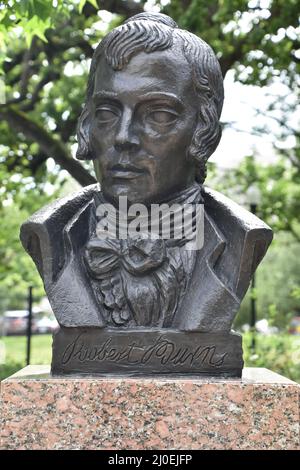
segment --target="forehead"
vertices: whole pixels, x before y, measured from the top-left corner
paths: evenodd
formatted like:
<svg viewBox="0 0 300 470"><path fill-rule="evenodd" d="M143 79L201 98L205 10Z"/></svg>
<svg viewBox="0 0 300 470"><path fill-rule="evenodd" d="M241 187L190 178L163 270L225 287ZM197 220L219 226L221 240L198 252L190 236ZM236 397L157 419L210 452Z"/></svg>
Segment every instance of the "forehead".
<svg viewBox="0 0 300 470"><path fill-rule="evenodd" d="M126 94L130 94L132 98L137 97L141 94L153 92L165 92L174 94L183 101L194 101L195 97L192 80L192 75L190 67L181 50L171 48L164 51L157 51L149 53L141 52L132 57L127 65L124 66L122 70L116 71L107 63L104 57L100 58L96 71L94 93L105 91L116 93L121 96Z"/></svg>

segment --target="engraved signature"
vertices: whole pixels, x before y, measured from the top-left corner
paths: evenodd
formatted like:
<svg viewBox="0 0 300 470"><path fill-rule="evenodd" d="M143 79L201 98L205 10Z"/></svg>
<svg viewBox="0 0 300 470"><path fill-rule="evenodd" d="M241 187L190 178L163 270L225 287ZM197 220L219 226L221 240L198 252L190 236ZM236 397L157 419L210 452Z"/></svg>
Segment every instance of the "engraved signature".
<svg viewBox="0 0 300 470"><path fill-rule="evenodd" d="M178 347L172 342L162 336L157 339L154 345L147 348L141 359L141 363L146 364L153 356L161 359L160 360L161 364L173 363L175 365L188 363L191 367L198 359L201 364L207 362L209 365L217 367L222 365L227 354L226 352L220 355L216 354L216 345L208 346L199 346L193 350L187 347Z"/></svg>
<svg viewBox="0 0 300 470"><path fill-rule="evenodd" d="M227 352L220 354L217 353L217 348L215 345L207 346L198 345L194 350L187 346L178 346L163 335L157 338L153 344L147 345L133 342L123 347L119 345L113 345L113 337L109 337L100 345L89 346L85 342L84 333L80 333L72 342L68 344L63 353L61 362L64 366L71 361L76 360L80 362L101 361L109 361L117 363L122 362L126 364L146 364L150 362L159 363L163 365L171 364L175 365L181 365L188 364L195 367L203 364L207 364L213 367L219 367L223 365Z"/></svg>

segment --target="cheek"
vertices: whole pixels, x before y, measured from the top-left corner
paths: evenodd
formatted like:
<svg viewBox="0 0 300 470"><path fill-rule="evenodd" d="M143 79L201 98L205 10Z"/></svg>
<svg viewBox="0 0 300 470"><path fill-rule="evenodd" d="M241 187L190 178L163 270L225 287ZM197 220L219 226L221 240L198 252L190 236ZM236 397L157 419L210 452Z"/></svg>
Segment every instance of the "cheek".
<svg viewBox="0 0 300 470"><path fill-rule="evenodd" d="M106 173L107 167L113 157L112 153L112 149L111 138L107 136L107 133L103 133L103 131L99 132L99 128L98 130L96 126L90 129L90 147L92 154L94 157L96 162L99 167L102 177Z"/></svg>
<svg viewBox="0 0 300 470"><path fill-rule="evenodd" d="M111 128L109 129L103 126L99 126L95 124L93 124L90 128L90 133L89 135L90 143L92 151L96 151L96 155L105 151L112 145L113 139L113 133Z"/></svg>
<svg viewBox="0 0 300 470"><path fill-rule="evenodd" d="M197 115L193 112L185 119L177 121L172 125L168 127L162 128L157 127L156 129L149 126L147 126L143 129L140 129L143 137L143 141L156 144L160 146L169 147L169 146L177 148L178 146L181 148L185 146L191 142L197 123Z"/></svg>
<svg viewBox="0 0 300 470"><path fill-rule="evenodd" d="M166 131L166 130L160 131L152 129L145 129L142 134L142 141L144 145L145 149L151 150L155 154L161 154L163 158L163 156L167 157L168 154L173 153L183 152L190 145L193 135L195 127L195 119L190 122L179 123L175 126Z"/></svg>

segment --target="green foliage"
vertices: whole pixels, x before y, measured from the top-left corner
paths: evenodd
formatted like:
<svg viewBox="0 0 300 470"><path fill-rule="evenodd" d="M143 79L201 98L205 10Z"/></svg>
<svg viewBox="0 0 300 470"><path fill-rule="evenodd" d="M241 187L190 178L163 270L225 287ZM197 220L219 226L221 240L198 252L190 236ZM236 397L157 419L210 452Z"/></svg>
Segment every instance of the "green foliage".
<svg viewBox="0 0 300 470"><path fill-rule="evenodd" d="M31 188L29 183L29 188L17 186L15 193L15 200L7 201L0 209L1 224L0 227L0 257L1 261L0 268L0 314L7 309L22 309L26 307L27 303L28 288L31 284L34 288L34 293L35 301L45 295L42 283L33 262L24 250L19 239L20 226L31 214L46 204L52 197L57 195L57 192L50 196L44 193L36 187Z"/></svg>
<svg viewBox="0 0 300 470"><path fill-rule="evenodd" d="M89 1L84 5L83 12L79 13L79 2L60 0L55 4L46 0L40 0L47 5L46 12L41 19L51 18L51 27L44 32L46 43L37 35L33 37L29 48L24 41L24 34L19 21L12 19L20 14L20 2L9 1L10 8L0 9L0 14L7 14L11 20L10 25L5 26L6 48L3 69L5 76L5 103L0 106L0 161L1 165L0 178L3 197L11 196L11 173L20 180L31 176L33 184L41 186L58 179L59 184L66 175L58 172L63 168L83 185L93 183L93 177L89 175L89 166L74 161L72 155L72 146L75 142L75 128L85 97L85 92L89 62L94 50L92 46L97 44L111 24L102 23L95 7ZM36 10L29 9L23 18L27 25L26 19ZM56 164L46 165L48 158L52 157ZM115 24L116 18L111 22Z"/></svg>
<svg viewBox="0 0 300 470"><path fill-rule="evenodd" d="M0 231L0 253L3 263L0 273L0 310L10 305L21 305L28 283L39 285L39 278L29 258L22 249L18 240L19 225L34 211L56 195L69 174L81 184L90 184L91 167L87 164L70 165L76 142L75 131L77 120L82 108L89 65L95 47L106 32L126 18L143 10L144 1L136 2L125 0L115 2L74 0L0 0L0 67L5 75L6 104L0 104L0 203L6 204L0 211L3 222ZM256 182L263 195L258 214L277 232L290 232L295 239L278 236L258 272L256 293L260 317L267 317L283 328L287 323L290 314L299 311L299 270L298 266L300 233L299 215L300 211L300 135L289 117L295 112L299 93L299 37L296 28L299 22L299 2L292 0L271 0L270 4L245 0L174 0L162 10L174 17L180 25L199 35L213 47L219 59L224 76L228 70L234 70L236 79L242 83L263 86L278 80L287 85L289 93L295 93L294 103L287 99L274 99L268 114L278 123L279 131L274 143L281 158L274 165L261 166L252 158L246 158L240 167L218 176L210 172L212 185L242 203L247 204L243 196L250 183ZM249 295L242 306L238 322L246 322L249 314ZM270 133L268 127L252 131L263 133ZM280 145L292 137L293 145ZM103 14L101 8L111 11L111 15Z"/></svg>
<svg viewBox="0 0 300 470"><path fill-rule="evenodd" d="M257 270L255 295L257 302L257 315L258 319L266 318L278 327L285 328L289 323L291 317L300 311L300 299L295 295L300 277L300 224L299 220L300 208L300 175L298 169L282 158L276 164L262 165L253 157L246 157L238 167L220 172L213 172L210 179L211 185L244 206L249 210L247 198L247 189L254 184L259 188L261 195L261 201L257 208L257 215L272 227L275 233L274 239L263 261ZM251 291L248 291L239 311L235 324L237 326L250 322L250 305Z"/></svg>
<svg viewBox="0 0 300 470"><path fill-rule="evenodd" d="M5 360L3 364L0 363L0 381L16 372L26 366L26 336L10 336L8 337L4 337L0 339L0 347L4 350ZM31 364L51 364L51 355L52 335L33 335L31 341Z"/></svg>
<svg viewBox="0 0 300 470"><path fill-rule="evenodd" d="M290 379L300 383L300 337L290 335L282 334L267 336L256 334L256 343L254 353L251 349L251 333L243 334L243 339L244 359L246 367L263 367L271 370Z"/></svg>
<svg viewBox="0 0 300 470"><path fill-rule="evenodd" d="M183 0L173 0L163 9L176 19L181 27L185 28L200 36L212 46L219 57L224 74L230 68L235 68L236 78L243 83L262 85L269 83L272 78L279 75L283 72L291 85L297 81L297 70L299 62L296 55L296 51L299 47L299 36L295 29L299 24L299 2L292 0L273 0L269 2L269 6L261 6L261 1L253 2L246 0L212 0L208 2L204 0L194 0L187 2Z"/></svg>
<svg viewBox="0 0 300 470"><path fill-rule="evenodd" d="M56 18L52 16L53 10L53 4L51 1L43 0L31 0L11 1L0 1L0 41L4 47L4 50L1 57L2 61L6 59L4 53L11 40L15 40L21 33L25 40L28 48L29 47L34 36L38 37L42 40L46 42L45 32L54 24ZM64 1L58 0L57 3L57 11L60 15L68 12Z"/></svg>
<svg viewBox="0 0 300 470"><path fill-rule="evenodd" d="M24 363L20 363L13 361L6 364L0 364L0 381L12 375L24 367Z"/></svg>
<svg viewBox="0 0 300 470"><path fill-rule="evenodd" d="M282 231L287 231L291 232L297 241L300 241L300 224L299 220L300 208L300 171L296 166L292 166L290 162L282 158L273 164L265 165L261 165L253 156L246 157L237 168L226 170L220 174L212 175L211 182L213 186L242 204L247 205L247 189L254 184L259 188L261 195L261 202L258 208L258 215L272 227L275 232Z"/></svg>
<svg viewBox="0 0 300 470"><path fill-rule="evenodd" d="M232 175L231 182L234 186L238 183L239 191L244 191L251 179L260 178L260 186L264 193L262 213L276 230L287 230L293 233L299 238L299 209L300 151L299 114L300 83L299 79L300 73L299 48L300 44L299 29L299 2L292 0L273 0L268 2L241 0L193 0L189 2L182 0L173 0L164 10L174 16L181 26L190 30L201 37L211 45L217 54L224 76L229 69L234 70L236 80L244 84L264 86L274 83L286 84L287 90L283 97L274 96L266 115L269 124L248 131L271 136L274 132L274 124L277 123L278 129L273 137L274 147L282 158L278 163L266 168L257 168L258 175L251 174L251 163L247 161ZM257 109L258 117L262 110Z"/></svg>
<svg viewBox="0 0 300 470"><path fill-rule="evenodd" d="M300 300L300 286L294 286L292 291L292 295L295 299Z"/></svg>
<svg viewBox="0 0 300 470"><path fill-rule="evenodd" d="M87 2L88 2L93 5L96 9L98 9L98 5L96 0L80 0L78 8L80 14L81 13L82 13L83 8Z"/></svg>
<svg viewBox="0 0 300 470"><path fill-rule="evenodd" d="M93 181L86 179L86 167L70 166L69 161L72 157L71 147L75 142L75 127L84 99L88 66L95 46L107 31L126 17L142 11L144 1L134 3L128 0L122 2L71 0L11 0L0 2L2 44L6 45L6 49L1 48L5 78L6 107L0 108L1 153L3 166L8 172L17 169L21 174L32 175L39 183L47 173L46 160L51 156L61 168L65 168L80 184L88 184ZM175 18L180 25L199 35L212 45L219 58L224 76L229 69L235 70L237 80L249 84L265 85L278 77L293 90L297 90L299 66L296 50L300 44L296 29L299 20L298 3L293 0L272 0L268 6L260 6L260 1L236 0L213 0L209 2L202 0L172 0L163 10ZM51 151L55 146L45 142L44 136L37 127L34 136L30 129L32 122L47 131L49 137L65 145L66 152ZM16 125L16 115L11 112L12 105L17 110L26 112L26 120L21 124ZM109 21L99 8L107 9L113 14ZM285 151L285 157L290 158L295 149ZM299 164L300 156L293 156L293 161ZM159 0L156 4L161 7Z"/></svg>
<svg viewBox="0 0 300 470"><path fill-rule="evenodd" d="M66 20L76 7L80 14L88 1L95 9L98 9L97 0L80 0L76 1L68 0L7 0L5 1L0 1L0 41L4 47L4 52L8 46L11 40L23 36L25 39L27 47L30 47L34 36L39 37L42 41L47 42L46 34L47 30L56 26L58 19L62 19ZM1 58L5 59L4 53Z"/></svg>
<svg viewBox="0 0 300 470"><path fill-rule="evenodd" d="M281 233L276 236L265 257L258 269L256 273L256 285L255 294L257 305L257 320L267 318L270 324L284 330L288 328L291 318L300 313L300 298L295 295L297 284L300 278L300 266L299 262L300 254L300 247L299 243L295 241L291 235L286 233ZM250 303L251 291L249 290L242 304L235 321L235 327L239 327L244 324L250 323Z"/></svg>

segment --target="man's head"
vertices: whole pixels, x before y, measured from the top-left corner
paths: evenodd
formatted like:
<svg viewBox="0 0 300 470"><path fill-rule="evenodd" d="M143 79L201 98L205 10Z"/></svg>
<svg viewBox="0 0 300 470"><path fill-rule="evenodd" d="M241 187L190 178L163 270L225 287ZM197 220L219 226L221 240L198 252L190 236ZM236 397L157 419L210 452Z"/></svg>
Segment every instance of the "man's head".
<svg viewBox="0 0 300 470"><path fill-rule="evenodd" d="M156 202L188 186L196 179L201 183L205 180L205 168L207 160L219 143L221 134L219 122L223 101L223 80L218 62L211 48L195 35L179 29L171 18L164 15L144 13L130 19L120 27L115 29L104 38L96 50L92 61L85 107L79 120L77 157L81 159L93 159L97 175L102 185L103 192L112 200L123 194L128 196L130 202Z"/></svg>

